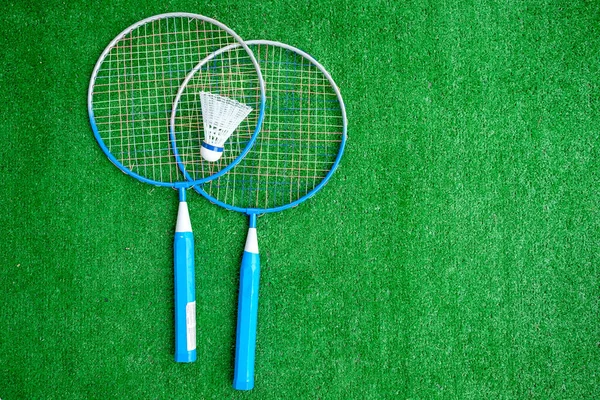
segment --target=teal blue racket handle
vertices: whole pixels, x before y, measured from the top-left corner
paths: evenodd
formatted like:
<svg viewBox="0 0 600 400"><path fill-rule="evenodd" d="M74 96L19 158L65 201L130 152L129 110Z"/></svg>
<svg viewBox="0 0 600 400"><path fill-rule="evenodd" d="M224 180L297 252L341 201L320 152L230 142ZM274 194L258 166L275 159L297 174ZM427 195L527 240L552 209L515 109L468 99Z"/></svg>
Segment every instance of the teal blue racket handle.
<svg viewBox="0 0 600 400"><path fill-rule="evenodd" d="M260 260L256 243L256 229L251 227L249 231L248 238L243 256L241 265L238 307L238 313L233 388L237 390L251 390L254 386L254 373L258 300L260 268ZM251 241L255 245L248 246Z"/></svg>
<svg viewBox="0 0 600 400"><path fill-rule="evenodd" d="M192 362L196 360L196 314L195 291L194 252L194 240L186 203L180 202L177 226L174 239L174 276L175 298L174 304L175 308L175 362Z"/></svg>

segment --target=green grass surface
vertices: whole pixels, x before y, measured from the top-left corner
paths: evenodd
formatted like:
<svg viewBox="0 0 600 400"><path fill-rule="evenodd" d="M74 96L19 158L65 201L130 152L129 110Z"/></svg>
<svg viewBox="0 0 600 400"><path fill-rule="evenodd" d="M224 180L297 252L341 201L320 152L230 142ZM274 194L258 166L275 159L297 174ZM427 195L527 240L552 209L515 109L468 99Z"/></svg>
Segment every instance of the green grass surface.
<svg viewBox="0 0 600 400"><path fill-rule="evenodd" d="M243 0L215 2L182 1L108 2L7 0L0 15L0 129L3 139L0 149L0 399L234 398L381 399L593 399L600 393L600 170L600 3L593 1L416 1L254 2ZM106 44L124 28L145 17L167 11L195 12L219 19L247 39L276 39L306 50L329 69L345 97L349 119L349 142L340 169L320 194L296 209L258 219L262 266L255 391L243 393L231 389L239 263L247 226L246 217L221 209L190 193L189 203L196 236L198 324L198 362L188 365L173 363L172 240L177 203L176 192L144 185L120 173L104 156L94 140L86 112L86 91L93 65Z"/></svg>

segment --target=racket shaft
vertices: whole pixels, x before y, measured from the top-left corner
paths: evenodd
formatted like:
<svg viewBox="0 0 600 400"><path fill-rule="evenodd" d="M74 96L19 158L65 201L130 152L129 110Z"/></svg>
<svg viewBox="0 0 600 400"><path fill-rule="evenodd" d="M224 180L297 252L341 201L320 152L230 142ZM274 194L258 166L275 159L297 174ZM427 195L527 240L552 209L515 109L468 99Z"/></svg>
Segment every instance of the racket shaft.
<svg viewBox="0 0 600 400"><path fill-rule="evenodd" d="M174 241L174 276L175 298L175 362L192 362L196 360L196 313L194 275L194 240L186 201L180 202Z"/></svg>
<svg viewBox="0 0 600 400"><path fill-rule="evenodd" d="M256 338L260 265L256 233L256 228L251 227L248 232L248 236L241 264L238 306L238 314L236 340L236 349L233 387L237 390L251 390L254 386L254 373Z"/></svg>

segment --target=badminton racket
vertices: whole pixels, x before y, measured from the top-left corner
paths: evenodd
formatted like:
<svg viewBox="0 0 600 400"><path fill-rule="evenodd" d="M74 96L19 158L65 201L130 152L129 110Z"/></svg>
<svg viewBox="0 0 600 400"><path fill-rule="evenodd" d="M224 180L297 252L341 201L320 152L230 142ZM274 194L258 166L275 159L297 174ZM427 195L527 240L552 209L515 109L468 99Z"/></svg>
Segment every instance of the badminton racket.
<svg viewBox="0 0 600 400"><path fill-rule="evenodd" d="M342 156L347 136L347 122L344 104L339 89L325 68L305 52L291 46L276 42L263 40L245 41L253 51L258 61L265 80L267 97L265 118L261 132L253 147L239 164L217 179L195 186L197 191L212 202L227 209L249 215L249 229L241 264L233 387L238 390L251 390L254 386L254 373L260 263L256 229L257 215L282 211L300 204L322 189L337 168ZM182 162L191 179L195 178L194 163ZM228 52L234 45L219 51Z"/></svg>
<svg viewBox="0 0 600 400"><path fill-rule="evenodd" d="M174 282L175 362L191 362L196 360L196 319L194 269L194 242L186 199L186 189L224 174L242 159L255 140L261 126L264 110L264 83L260 69L252 52L237 34L220 22L197 14L169 13L151 17L138 22L126 29L113 39L101 54L93 70L88 92L88 110L91 126L97 141L105 154L121 171L138 180L149 184L177 189L179 193L179 206L174 238ZM209 93L211 88L218 87L220 95L250 109L240 126L240 137L234 136L235 145L227 147L218 163L203 159L194 159L195 163L211 165L205 169L200 166L194 180L188 180L181 174L173 151L174 147L169 132L169 121L174 97L181 82L189 71L220 49L233 44L238 48L235 61L230 58L228 63L213 64L213 68L201 72ZM199 141L189 140L178 144L178 151L183 153L200 152ZM239 82L244 82L244 103L238 102ZM198 137L202 136L204 127L196 126Z"/></svg>

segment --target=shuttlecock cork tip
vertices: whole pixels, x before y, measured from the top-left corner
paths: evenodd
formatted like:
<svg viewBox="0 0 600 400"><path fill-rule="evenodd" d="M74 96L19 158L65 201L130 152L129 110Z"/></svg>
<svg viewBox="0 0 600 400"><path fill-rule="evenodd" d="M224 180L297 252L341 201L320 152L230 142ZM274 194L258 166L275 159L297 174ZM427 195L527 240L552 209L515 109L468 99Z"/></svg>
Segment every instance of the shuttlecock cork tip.
<svg viewBox="0 0 600 400"><path fill-rule="evenodd" d="M223 153L223 148L210 145L205 142L203 142L201 148L201 155L206 161L210 162L214 162L220 159Z"/></svg>

